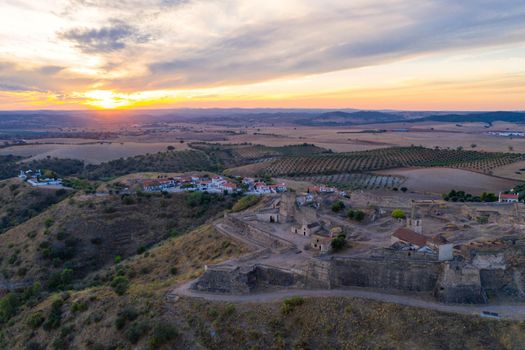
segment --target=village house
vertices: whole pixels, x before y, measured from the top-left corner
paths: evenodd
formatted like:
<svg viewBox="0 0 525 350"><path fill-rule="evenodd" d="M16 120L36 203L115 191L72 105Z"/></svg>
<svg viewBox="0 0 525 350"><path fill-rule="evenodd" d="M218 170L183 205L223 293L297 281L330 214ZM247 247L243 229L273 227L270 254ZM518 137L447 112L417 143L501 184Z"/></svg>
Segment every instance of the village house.
<svg viewBox="0 0 525 350"><path fill-rule="evenodd" d="M285 192L287 191L287 187L285 183L279 183L281 184L276 184L268 186L271 192L278 193Z"/></svg>
<svg viewBox="0 0 525 350"><path fill-rule="evenodd" d="M269 187L266 183L262 182L256 182L254 186L255 192L262 194L272 193Z"/></svg>
<svg viewBox="0 0 525 350"><path fill-rule="evenodd" d="M313 195L310 193L306 193L302 195L296 197L296 204L299 206L303 206L307 204L312 203L314 199Z"/></svg>
<svg viewBox="0 0 525 350"><path fill-rule="evenodd" d="M214 176L212 179L212 185L215 185L213 186L218 187L226 183L226 180L220 176Z"/></svg>
<svg viewBox="0 0 525 350"><path fill-rule="evenodd" d="M308 193L333 193L338 192L337 188L333 187L326 186L320 185L322 186L317 186L309 187L308 189Z"/></svg>
<svg viewBox="0 0 525 350"><path fill-rule="evenodd" d="M292 227L292 233L298 234L304 236L309 237L316 233L320 230L322 226L319 222L314 222L310 223L304 223L299 227Z"/></svg>
<svg viewBox="0 0 525 350"><path fill-rule="evenodd" d="M220 184L220 189L221 189L229 193L232 193L236 191L237 189L237 185L233 183L227 182L221 185Z"/></svg>
<svg viewBox="0 0 525 350"><path fill-rule="evenodd" d="M18 177L24 181L26 181L32 186L62 186L62 179L58 178L46 178L42 177L42 174L40 170L37 170L34 172L30 169L26 171L20 170Z"/></svg>
<svg viewBox="0 0 525 350"><path fill-rule="evenodd" d="M254 179L249 177L245 177L244 179L243 177L242 183L249 186L254 184L255 182L255 180Z"/></svg>
<svg viewBox="0 0 525 350"><path fill-rule="evenodd" d="M393 245L399 242L408 245L412 248L416 250L427 246L428 238L421 234L415 232L407 228L399 228L392 234L391 239L391 244Z"/></svg>
<svg viewBox="0 0 525 350"><path fill-rule="evenodd" d="M427 243L430 248L434 251L438 251L438 259L441 261L453 260L453 244L448 241L442 234L438 234L429 239Z"/></svg>
<svg viewBox="0 0 525 350"><path fill-rule="evenodd" d="M498 202L501 203L518 203L519 201L519 195L517 194L505 194L500 192L499 195Z"/></svg>
<svg viewBox="0 0 525 350"><path fill-rule="evenodd" d="M33 186L58 186L62 185L62 180L57 178L33 178L26 181Z"/></svg>
<svg viewBox="0 0 525 350"><path fill-rule="evenodd" d="M152 180L144 180L143 183L143 190L147 192L165 191L169 188L174 187L176 184L174 180L175 179L154 179Z"/></svg>
<svg viewBox="0 0 525 350"><path fill-rule="evenodd" d="M311 236L311 239L310 244L311 248L318 250L322 253L327 253L331 251L331 240L330 236L321 232L317 232Z"/></svg>

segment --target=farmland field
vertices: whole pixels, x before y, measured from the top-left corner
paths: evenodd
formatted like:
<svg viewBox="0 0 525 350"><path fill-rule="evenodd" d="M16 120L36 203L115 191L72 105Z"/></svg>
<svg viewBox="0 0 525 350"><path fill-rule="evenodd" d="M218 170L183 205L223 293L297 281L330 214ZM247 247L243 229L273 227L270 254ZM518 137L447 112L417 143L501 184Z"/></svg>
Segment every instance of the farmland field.
<svg viewBox="0 0 525 350"><path fill-rule="evenodd" d="M30 159L40 159L49 157L78 159L92 164L96 164L112 160L150 153L154 153L166 150L169 145L173 145L178 150L186 149L186 146L174 141L171 143L148 143L126 142L122 143L118 142L104 142L80 144L63 144L59 143L39 144L32 144L0 148L0 155L13 155L25 157L30 157Z"/></svg>
<svg viewBox="0 0 525 350"><path fill-rule="evenodd" d="M467 192L475 195L479 195L484 192L490 192L497 193L511 188L516 185L516 181L503 179L459 169L443 168L428 168L424 169L394 169L379 171L378 174L403 177L407 180L402 184L410 191L439 194L446 193L453 189Z"/></svg>
<svg viewBox="0 0 525 350"><path fill-rule="evenodd" d="M495 176L524 181L525 181L525 161L521 161L513 163L494 169L493 173Z"/></svg>
<svg viewBox="0 0 525 350"><path fill-rule="evenodd" d="M521 155L510 153L496 153L442 149L431 149L420 147L405 147L401 148L393 148L372 150L360 152L315 155L309 156L287 157L276 160L269 164L265 172L272 175L288 175L292 176L318 174L329 174L353 172L367 172L381 169L415 167L452 167L490 174L495 168L516 162L523 159Z"/></svg>
<svg viewBox="0 0 525 350"><path fill-rule="evenodd" d="M271 146L280 146L289 144L306 142L338 152L350 152L394 146L403 147L413 145L419 145L430 148L438 147L443 148L449 147L453 149L461 147L474 150L492 152L508 152L510 146L516 152L525 153L525 138L513 138L492 136L487 134L488 131L501 130L525 130L523 124L496 122L490 127L483 123L465 123L458 126L454 123L426 122L422 123L397 123L360 125L345 127L306 127L302 126L294 127L287 126L277 127L261 127L257 135L253 129L249 129L247 134L230 136L228 142L234 143L249 142ZM380 133L366 133L362 130L384 129L387 131ZM409 132L395 131L399 129L407 129ZM272 134L278 135L279 137L265 136Z"/></svg>
<svg viewBox="0 0 525 350"><path fill-rule="evenodd" d="M294 178L294 180L311 182L317 184L321 184L334 185L341 189L386 189L399 188L405 180L403 177L399 176L358 173L346 173L344 174L310 176L302 176Z"/></svg>

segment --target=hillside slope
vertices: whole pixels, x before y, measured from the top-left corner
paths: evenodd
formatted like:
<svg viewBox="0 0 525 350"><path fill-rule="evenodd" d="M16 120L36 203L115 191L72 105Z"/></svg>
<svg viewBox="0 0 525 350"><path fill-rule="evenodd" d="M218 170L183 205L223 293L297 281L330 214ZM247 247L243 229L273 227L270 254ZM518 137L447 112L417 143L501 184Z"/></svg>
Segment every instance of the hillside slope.
<svg viewBox="0 0 525 350"><path fill-rule="evenodd" d="M8 322L1 323L0 348L5 349L232 349L461 349L521 349L525 344L525 324L516 322L491 320L470 316L462 316L378 302L349 298L298 298L282 302L233 304L185 298L172 301L166 299L166 294L174 284L181 283L202 273L204 264L216 263L245 253L243 245L214 231L210 226L203 226L188 234L168 240L143 253L102 271L92 278L96 285L85 289L56 294L32 293L25 305L13 304L17 311ZM128 283L118 294L111 286L117 278Z"/></svg>
<svg viewBox="0 0 525 350"><path fill-rule="evenodd" d="M499 111L497 112L474 113L462 114L458 114L436 115L426 117L412 120L409 122L435 121L444 122L479 122L491 124L497 121L509 122L518 123L525 123L525 112L517 112Z"/></svg>
<svg viewBox="0 0 525 350"><path fill-rule="evenodd" d="M10 180L0 181L0 234L15 226L20 224L44 211L52 205L59 202L65 198L71 192L63 189L59 189L35 188L15 178Z"/></svg>
<svg viewBox="0 0 525 350"><path fill-rule="evenodd" d="M70 269L76 280L111 263L116 259L129 257L170 236L181 234L204 223L208 219L231 207L235 199L230 196L181 193L173 195L109 196L79 195L61 202L35 217L3 234L0 249L0 268L4 278L11 282L30 281L40 281L47 289L60 289L64 287L60 280L60 273Z"/></svg>

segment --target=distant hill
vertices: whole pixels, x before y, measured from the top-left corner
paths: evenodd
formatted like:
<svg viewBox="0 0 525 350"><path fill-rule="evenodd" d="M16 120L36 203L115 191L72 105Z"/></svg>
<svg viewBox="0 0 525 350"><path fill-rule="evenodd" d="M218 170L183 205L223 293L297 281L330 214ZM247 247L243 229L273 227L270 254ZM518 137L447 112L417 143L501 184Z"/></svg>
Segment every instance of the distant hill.
<svg viewBox="0 0 525 350"><path fill-rule="evenodd" d="M402 116L397 114L374 111L362 111L352 112L335 111L331 112L327 112L311 118L307 118L297 121L298 124L316 126L328 126L349 125L373 123L382 123L400 121L406 119Z"/></svg>
<svg viewBox="0 0 525 350"><path fill-rule="evenodd" d="M491 124L496 121L510 122L519 123L525 123L525 112L515 112L500 111L496 112L488 112L478 113L458 114L434 115L417 119L411 120L411 122L435 121L444 122L479 122Z"/></svg>

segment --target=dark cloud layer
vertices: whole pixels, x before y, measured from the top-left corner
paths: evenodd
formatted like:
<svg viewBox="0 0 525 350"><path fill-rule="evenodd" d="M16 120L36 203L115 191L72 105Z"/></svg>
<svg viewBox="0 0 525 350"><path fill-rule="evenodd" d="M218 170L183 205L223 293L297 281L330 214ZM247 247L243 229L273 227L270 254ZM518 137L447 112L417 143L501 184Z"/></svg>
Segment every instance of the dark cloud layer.
<svg viewBox="0 0 525 350"><path fill-rule="evenodd" d="M60 38L67 40L74 43L76 47L86 53L106 53L123 49L126 47L127 43L143 43L148 41L148 37L139 33L135 28L127 24L120 22L115 22L107 26L100 28L75 28L59 34Z"/></svg>

